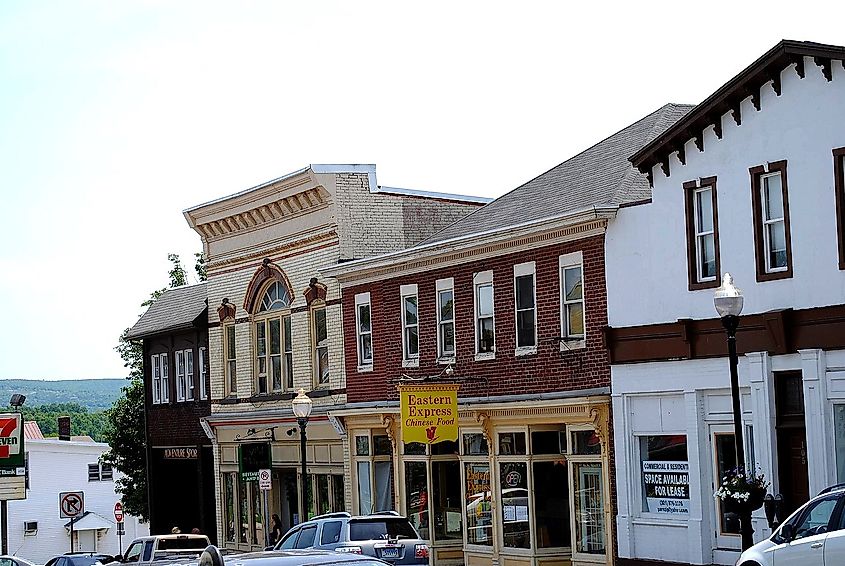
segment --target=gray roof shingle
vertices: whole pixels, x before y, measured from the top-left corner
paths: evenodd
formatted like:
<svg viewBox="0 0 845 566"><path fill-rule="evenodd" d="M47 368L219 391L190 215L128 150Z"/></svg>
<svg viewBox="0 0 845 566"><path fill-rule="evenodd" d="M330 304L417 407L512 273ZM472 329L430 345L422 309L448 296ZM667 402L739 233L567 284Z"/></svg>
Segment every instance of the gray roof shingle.
<svg viewBox="0 0 845 566"><path fill-rule="evenodd" d="M203 282L198 284L173 288L167 290L154 302L129 331L127 338L134 340L160 333L193 327L194 321L207 309L207 284Z"/></svg>
<svg viewBox="0 0 845 566"><path fill-rule="evenodd" d="M693 106L670 103L557 166L473 212L467 216L430 237L420 244L429 244L549 218L595 206L616 205L650 199L651 193L646 176L634 169L627 158L658 136L693 108Z"/></svg>

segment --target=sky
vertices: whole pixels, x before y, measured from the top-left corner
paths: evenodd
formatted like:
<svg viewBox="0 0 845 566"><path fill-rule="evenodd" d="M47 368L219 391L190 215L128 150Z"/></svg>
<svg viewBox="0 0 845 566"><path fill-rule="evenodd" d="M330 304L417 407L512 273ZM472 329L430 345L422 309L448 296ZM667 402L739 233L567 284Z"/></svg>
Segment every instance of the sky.
<svg viewBox="0 0 845 566"><path fill-rule="evenodd" d="M179 253L189 270L202 243L181 215L185 208L245 189L314 163L374 163L381 185L497 197L669 102L698 103L783 38L845 44L842 25L845 7L834 2L718 2L374 2L56 1L0 1L0 297L7 322L0 326L0 378L64 379L125 377L126 371L114 348L121 331L135 322L150 291L167 286L168 253Z"/></svg>

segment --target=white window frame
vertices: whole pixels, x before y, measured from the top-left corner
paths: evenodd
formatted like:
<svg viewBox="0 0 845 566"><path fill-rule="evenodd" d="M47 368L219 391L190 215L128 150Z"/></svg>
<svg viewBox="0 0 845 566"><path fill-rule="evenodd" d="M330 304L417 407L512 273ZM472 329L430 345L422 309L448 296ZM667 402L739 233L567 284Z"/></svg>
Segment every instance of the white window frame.
<svg viewBox="0 0 845 566"><path fill-rule="evenodd" d="M372 315L371 298L369 292L361 293L355 295L355 311L356 333L357 363L358 372L373 371L374 357L372 323L373 319ZM366 306L369 311L370 317L370 326L369 331L362 331L360 324L360 307ZM363 337L370 336L370 358L366 360L363 356Z"/></svg>
<svg viewBox="0 0 845 566"><path fill-rule="evenodd" d="M153 354L150 356L151 364L150 375L152 404L161 404L161 354Z"/></svg>
<svg viewBox="0 0 845 566"><path fill-rule="evenodd" d="M310 311L310 317L312 348L313 371L312 374L313 384L315 388L325 388L329 386L331 382L331 370L329 354L329 323L328 310L327 305L323 302L314 304ZM318 342L317 331L317 311L324 310L326 325L326 338L322 345ZM325 380L323 380L320 370L320 359L322 350L326 350L326 367L327 371Z"/></svg>
<svg viewBox="0 0 845 566"><path fill-rule="evenodd" d="M517 356L528 355L537 353L538 332L537 323L537 303L536 280L536 263L533 261L523 263L514 265L514 278L513 282L514 288L514 333L515 355ZM532 282L533 306L531 309L521 309L524 311L529 310L533 310L534 317L534 333L533 340L534 344L530 346L518 346L519 342L518 317L517 315L519 311L517 299L517 278L524 276L532 276Z"/></svg>
<svg viewBox="0 0 845 566"><path fill-rule="evenodd" d="M496 347L495 310L495 287L493 283L493 270L488 270L474 274L473 281L473 292L474 314L473 320L474 326L474 339L475 361L491 360L495 358ZM492 309L493 311L491 315L493 328L493 347L491 352L479 352L479 319L480 321L478 298L478 288L490 284L492 293Z"/></svg>
<svg viewBox="0 0 845 566"><path fill-rule="evenodd" d="M714 213L716 204L714 195L713 185L709 184L693 189L693 218L696 258L696 272L697 282L709 282L717 280L717 275L705 277L702 272L705 249L703 243L707 236L712 236L714 240L714 263L715 261L716 246L715 237L715 215ZM709 191L711 207L711 221L713 225L710 230L702 230L701 221L702 216L699 201L699 195Z"/></svg>
<svg viewBox="0 0 845 566"><path fill-rule="evenodd" d="M199 400L207 400L207 395L206 383L207 375L207 351L205 347L199 347Z"/></svg>
<svg viewBox="0 0 845 566"><path fill-rule="evenodd" d="M584 348L586 345L587 329L586 320L586 285L583 261L583 256L581 251L580 251L559 256L559 268L558 272L560 283L560 320L561 338L560 351L566 351L578 348ZM567 301L565 295L565 269L576 267L581 269L582 295L581 299L574 301ZM584 331L583 337L578 337L574 335L569 335L568 330L568 326L567 305L578 303L579 301L582 305L582 315Z"/></svg>
<svg viewBox="0 0 845 566"><path fill-rule="evenodd" d="M186 350L179 350L174 352L175 364L176 392L176 402L184 402L187 398L187 363Z"/></svg>
<svg viewBox="0 0 845 566"><path fill-rule="evenodd" d="M769 233L769 226L780 223L782 226L785 241L786 237L786 227L785 208L783 194L783 176L781 171L775 171L760 175L760 212L761 216L763 249L766 273L777 273L789 270L789 262L788 249L784 249L787 256L786 264L782 267L771 267L771 243ZM780 180L781 217L767 220L768 212L767 204L769 200L766 198L768 187L766 180L777 176Z"/></svg>
<svg viewBox="0 0 845 566"><path fill-rule="evenodd" d="M451 364L455 363L457 350L457 336L455 330L455 305L454 278L443 278L436 281L436 306L437 328L437 349L438 363L445 364ZM441 295L443 292L451 292L452 296L452 320L442 321L442 310ZM453 350L450 354L444 351L442 340L441 327L452 325L453 343Z"/></svg>
<svg viewBox="0 0 845 566"><path fill-rule="evenodd" d="M419 362L420 341L419 338L419 316L420 318L418 287L417 284L400 285L400 308L402 339L403 367L419 367ZM412 324L408 323L405 317L405 299L412 296L416 299L417 311L416 322ZM408 352L408 345L406 337L406 331L411 328L416 328L417 334L417 352L414 354Z"/></svg>
<svg viewBox="0 0 845 566"><path fill-rule="evenodd" d="M160 354L162 362L161 365L161 384L160 403L165 404L170 402L169 393L169 357L167 353Z"/></svg>
<svg viewBox="0 0 845 566"><path fill-rule="evenodd" d="M223 326L223 349L224 371L224 390L226 395L237 396L237 388L238 384L237 377L237 333L235 324L227 324ZM231 328L232 335L234 358L229 358L230 343L229 334Z"/></svg>
<svg viewBox="0 0 845 566"><path fill-rule="evenodd" d="M185 380L186 386L185 390L186 396L186 400L196 400L196 395L194 371L194 354L193 349L188 349L184 351L185 357Z"/></svg>

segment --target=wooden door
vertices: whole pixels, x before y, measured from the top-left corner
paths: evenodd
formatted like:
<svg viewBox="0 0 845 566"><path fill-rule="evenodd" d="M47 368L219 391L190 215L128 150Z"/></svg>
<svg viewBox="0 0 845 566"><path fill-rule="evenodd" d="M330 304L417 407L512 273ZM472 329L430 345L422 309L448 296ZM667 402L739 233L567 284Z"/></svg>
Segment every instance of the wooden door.
<svg viewBox="0 0 845 566"><path fill-rule="evenodd" d="M780 490L783 496L787 515L809 500L809 487L806 442L806 432L804 427L797 427L793 428L783 428L778 431L778 455Z"/></svg>

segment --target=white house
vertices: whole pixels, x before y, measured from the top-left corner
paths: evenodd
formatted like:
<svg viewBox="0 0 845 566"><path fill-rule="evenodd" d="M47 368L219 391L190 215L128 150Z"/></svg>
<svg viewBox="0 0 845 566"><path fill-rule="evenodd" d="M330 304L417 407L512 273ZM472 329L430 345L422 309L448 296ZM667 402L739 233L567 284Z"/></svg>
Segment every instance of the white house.
<svg viewBox="0 0 845 566"><path fill-rule="evenodd" d="M737 336L746 461L771 480L770 493L783 495L787 509L793 509L828 485L845 481L845 170L845 47L783 40L630 159L654 183L651 200L621 210L607 232L608 341L612 362L612 389L618 512L618 551L621 565L647 559L696 564L735 564L740 543L736 521L722 510L713 495L723 471L735 465L726 335L713 308L713 292L724 272L732 273L746 300ZM688 497L678 496L662 507L646 496L648 462L667 461L688 465ZM762 509L754 514L755 541L771 533Z"/></svg>
<svg viewBox="0 0 845 566"><path fill-rule="evenodd" d="M29 481L26 500L8 501L8 519L9 553L43 565L51 557L71 551L69 520L60 518L59 507L59 492L84 491L85 515L74 524L73 550L116 554L120 551L113 510L115 503L121 499L115 492L115 480L121 477L121 473L99 462L101 455L108 450L108 444L95 442L88 437L75 437L70 441L43 438L35 423L29 422L25 426L26 442L25 446L28 456ZM123 539L123 551L133 538L148 535L148 527L135 517L126 515L124 520L126 533Z"/></svg>

